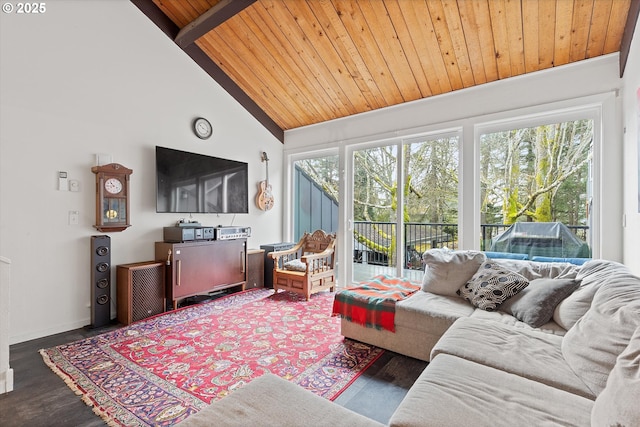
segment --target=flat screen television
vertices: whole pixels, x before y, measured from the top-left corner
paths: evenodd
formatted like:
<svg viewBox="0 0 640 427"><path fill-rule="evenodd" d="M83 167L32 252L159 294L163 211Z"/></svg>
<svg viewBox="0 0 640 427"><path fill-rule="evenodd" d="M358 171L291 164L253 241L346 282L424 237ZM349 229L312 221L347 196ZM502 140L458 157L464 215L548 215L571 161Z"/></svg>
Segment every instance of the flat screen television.
<svg viewBox="0 0 640 427"><path fill-rule="evenodd" d="M163 213L248 213L248 163L156 146L156 176L157 180L156 197L156 212Z"/></svg>

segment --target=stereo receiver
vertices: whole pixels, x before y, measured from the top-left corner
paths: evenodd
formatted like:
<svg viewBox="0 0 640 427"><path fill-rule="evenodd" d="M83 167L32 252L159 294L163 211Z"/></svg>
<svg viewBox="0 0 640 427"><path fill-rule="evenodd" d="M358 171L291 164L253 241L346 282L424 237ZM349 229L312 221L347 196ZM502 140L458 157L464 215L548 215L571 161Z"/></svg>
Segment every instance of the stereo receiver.
<svg viewBox="0 0 640 427"><path fill-rule="evenodd" d="M251 227L245 227L223 226L219 226L214 229L214 235L216 240L228 240L242 238L246 238L251 236Z"/></svg>
<svg viewBox="0 0 640 427"><path fill-rule="evenodd" d="M176 243L188 241L205 240L214 240L214 228L210 227L194 226L196 227L182 226L174 226L172 227L164 227L163 232L163 237L165 242L171 242Z"/></svg>

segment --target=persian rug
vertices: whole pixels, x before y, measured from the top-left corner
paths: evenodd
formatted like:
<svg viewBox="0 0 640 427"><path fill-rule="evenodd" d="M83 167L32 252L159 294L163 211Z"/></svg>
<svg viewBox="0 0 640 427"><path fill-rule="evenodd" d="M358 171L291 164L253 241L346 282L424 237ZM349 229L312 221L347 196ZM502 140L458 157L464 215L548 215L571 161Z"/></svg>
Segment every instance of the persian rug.
<svg viewBox="0 0 640 427"><path fill-rule="evenodd" d="M100 416L111 426L160 426L173 425L266 372L276 374L332 401L383 353L383 349L346 339L339 334L339 318L330 316L335 293L315 293L307 303L302 296L288 292L275 293L270 289L255 289L226 296L215 300L156 316L98 336L40 351L45 363Z"/></svg>
<svg viewBox="0 0 640 427"><path fill-rule="evenodd" d="M395 332L395 306L397 301L401 301L417 291L421 286L406 279L387 275L379 275L369 280L362 282L356 286L341 290L336 294L332 311L333 315L339 316L363 326Z"/></svg>

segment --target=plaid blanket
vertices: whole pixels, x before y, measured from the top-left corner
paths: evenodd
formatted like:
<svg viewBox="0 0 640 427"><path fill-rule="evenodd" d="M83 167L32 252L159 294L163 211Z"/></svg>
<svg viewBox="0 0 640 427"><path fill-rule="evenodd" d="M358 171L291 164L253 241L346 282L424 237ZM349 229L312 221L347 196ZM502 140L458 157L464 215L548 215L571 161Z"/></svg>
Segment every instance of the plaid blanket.
<svg viewBox="0 0 640 427"><path fill-rule="evenodd" d="M401 301L420 289L420 286L405 279L380 274L369 281L362 282L357 286L339 291L335 296L332 315L341 317L349 321L368 327L379 329L385 329L395 333L395 305L397 301Z"/></svg>

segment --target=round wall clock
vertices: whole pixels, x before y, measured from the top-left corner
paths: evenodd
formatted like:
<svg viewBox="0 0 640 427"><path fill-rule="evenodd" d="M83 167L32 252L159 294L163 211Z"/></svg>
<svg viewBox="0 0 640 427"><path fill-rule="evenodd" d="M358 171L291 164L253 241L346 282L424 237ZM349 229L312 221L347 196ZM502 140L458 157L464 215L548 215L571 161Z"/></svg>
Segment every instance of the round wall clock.
<svg viewBox="0 0 640 427"><path fill-rule="evenodd" d="M193 124L193 129L195 133L199 138L203 139L207 139L211 136L213 131L211 123L207 119L203 118L197 118Z"/></svg>
<svg viewBox="0 0 640 427"><path fill-rule="evenodd" d="M110 178L105 181L104 186L105 189L108 193L112 194L116 194L120 193L123 189L123 185L121 181L117 178Z"/></svg>
<svg viewBox="0 0 640 427"><path fill-rule="evenodd" d="M109 232L122 231L130 226L129 204L129 177L133 171L119 164L112 163L107 165L92 167L92 172L96 174L96 221L95 228L103 232Z"/></svg>

